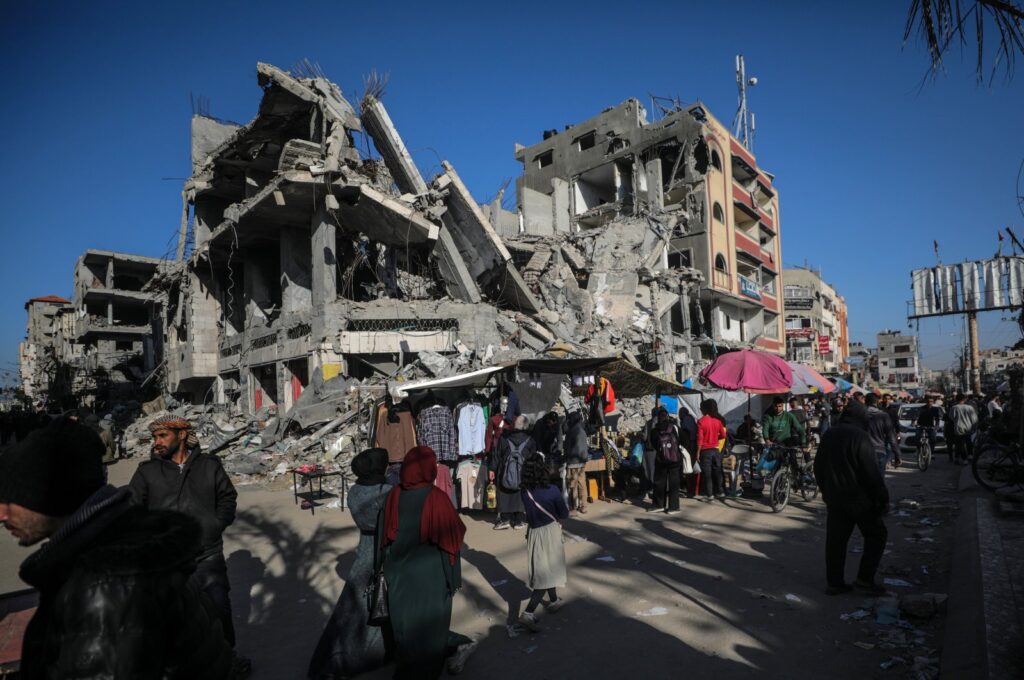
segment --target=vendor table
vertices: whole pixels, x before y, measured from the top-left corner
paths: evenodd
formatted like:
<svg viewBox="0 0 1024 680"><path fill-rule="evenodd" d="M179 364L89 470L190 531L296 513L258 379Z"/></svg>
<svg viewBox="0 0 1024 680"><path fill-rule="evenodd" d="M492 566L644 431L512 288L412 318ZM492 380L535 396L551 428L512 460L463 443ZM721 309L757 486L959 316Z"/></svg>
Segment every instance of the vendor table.
<svg viewBox="0 0 1024 680"><path fill-rule="evenodd" d="M599 490L598 499L607 501L605 494L605 480L607 469L607 460L603 457L598 459L593 459L586 462L584 466L584 473L587 474L593 473L597 474L597 478Z"/></svg>
<svg viewBox="0 0 1024 680"><path fill-rule="evenodd" d="M311 514L315 514L315 500L323 498L325 494L323 490L323 481L325 477L337 476L341 477L340 494L341 506L344 510L346 506L347 474L344 470L304 472L293 469L293 490L295 503L298 504L300 497L298 489L300 477L302 486L309 486L310 490L308 494L313 495L312 481L316 479L318 486L316 499L310 498L311 504L310 508Z"/></svg>

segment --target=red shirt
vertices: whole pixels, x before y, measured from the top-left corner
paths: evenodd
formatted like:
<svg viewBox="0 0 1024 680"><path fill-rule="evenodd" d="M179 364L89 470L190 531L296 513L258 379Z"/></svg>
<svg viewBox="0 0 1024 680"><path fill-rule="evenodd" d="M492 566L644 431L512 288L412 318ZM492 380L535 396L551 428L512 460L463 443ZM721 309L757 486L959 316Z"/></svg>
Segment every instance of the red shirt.
<svg viewBox="0 0 1024 680"><path fill-rule="evenodd" d="M698 450L717 448L719 440L727 437L726 428L719 419L706 415L697 422L697 446Z"/></svg>

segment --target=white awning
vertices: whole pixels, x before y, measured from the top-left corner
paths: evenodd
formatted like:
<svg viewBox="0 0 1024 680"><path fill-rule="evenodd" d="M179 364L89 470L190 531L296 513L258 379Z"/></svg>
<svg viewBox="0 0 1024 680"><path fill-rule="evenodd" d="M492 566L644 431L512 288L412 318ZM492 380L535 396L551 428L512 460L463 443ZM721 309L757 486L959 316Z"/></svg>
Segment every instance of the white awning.
<svg viewBox="0 0 1024 680"><path fill-rule="evenodd" d="M394 399L403 399L409 396L409 392L413 392L427 389L465 387L484 387L489 381L493 374L506 369L508 366L500 365L485 368L470 372L447 377L407 382L393 381L389 382L388 389Z"/></svg>

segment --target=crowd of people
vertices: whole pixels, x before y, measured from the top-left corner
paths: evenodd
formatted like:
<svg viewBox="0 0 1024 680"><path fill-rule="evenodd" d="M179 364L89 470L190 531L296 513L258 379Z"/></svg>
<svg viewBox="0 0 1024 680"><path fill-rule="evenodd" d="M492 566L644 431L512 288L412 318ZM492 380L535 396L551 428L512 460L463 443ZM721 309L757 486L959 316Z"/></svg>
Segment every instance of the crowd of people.
<svg viewBox="0 0 1024 680"><path fill-rule="evenodd" d="M21 578L39 591L39 606L25 633L21 672L24 678L83 677L244 678L252 671L249 660L237 654L222 533L234 522L238 494L217 457L203 453L189 421L169 415L151 423L152 458L139 465L127 488L106 485L108 447L93 428L66 416L31 431L0 455L0 520L24 547L47 541L21 564ZM678 514L682 495L709 502L740 493L737 482L753 471L735 459L737 447L746 447L751 459L777 445L802 449L813 470L827 508L826 592L835 596L856 589L875 595L885 592L875 579L887 538L884 516L889 510L886 467L901 465L899 407L887 396L856 395L775 398L760 421L749 415L731 432L714 399L702 400L698 419L685 406L674 414L658 406L643 429L627 440L589 426L580 412L544 415L533 427L522 414L501 425L487 452L487 481L495 487L495 530L525 528L529 600L516 622L530 631L542 630L541 613L554 614L566 603L560 592L568 578L561 523L586 509L588 494L585 468L596 447L603 450L621 494L632 493L652 511ZM461 585L461 550L466 530L450 491L441 489L438 457L430 446L418 445L396 464L385 448L369 448L353 459L349 506L360 536L353 564L340 597L309 662L307 677L314 680L348 677L394 661L396 678L436 678L444 671L460 673L478 643L451 630L452 602ZM970 454L971 436L978 428L1008 421L1000 396L979 404L961 393L945 411L939 399L929 397L915 413L916 434L932 440L942 427L954 461L963 463ZM855 527L864 535L864 551L854 582L845 581L846 550Z"/></svg>

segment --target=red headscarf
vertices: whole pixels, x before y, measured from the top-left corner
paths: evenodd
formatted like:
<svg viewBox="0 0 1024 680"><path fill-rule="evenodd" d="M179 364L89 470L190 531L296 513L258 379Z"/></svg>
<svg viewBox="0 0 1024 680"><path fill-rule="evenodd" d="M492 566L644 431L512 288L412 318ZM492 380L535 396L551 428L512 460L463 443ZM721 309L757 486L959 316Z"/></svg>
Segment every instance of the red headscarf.
<svg viewBox="0 0 1024 680"><path fill-rule="evenodd" d="M456 512L449 497L433 485L437 474L437 462L435 453L430 447L420 446L410 450L403 461L400 474L400 484L391 491L386 501L384 520L384 546L393 542L397 539L399 515L399 500L402 491L431 487L423 507L420 522L420 543L432 543L448 554L450 563L454 565L461 548L466 528Z"/></svg>

